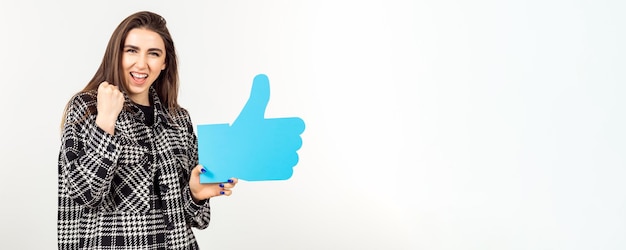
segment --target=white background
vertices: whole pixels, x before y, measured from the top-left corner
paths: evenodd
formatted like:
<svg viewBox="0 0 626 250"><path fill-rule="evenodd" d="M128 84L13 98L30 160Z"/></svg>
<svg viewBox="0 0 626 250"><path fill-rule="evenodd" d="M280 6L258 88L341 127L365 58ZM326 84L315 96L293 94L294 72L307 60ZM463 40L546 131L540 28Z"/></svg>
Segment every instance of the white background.
<svg viewBox="0 0 626 250"><path fill-rule="evenodd" d="M57 163L60 118L66 101L86 84L99 65L110 35L122 19L139 10L152 10L166 17L179 54L181 79L180 104L189 109L195 124L232 122L246 101L254 74L268 74L272 93L266 117L300 116L306 123L299 163L290 181L241 182L232 196L212 199L213 219L208 229L195 232L202 249L626 249L626 98L625 74L626 62L626 2L594 0L467 1L455 0L421 1L121 1L24 1L0 2L1 113L0 244L3 249L56 249Z"/></svg>

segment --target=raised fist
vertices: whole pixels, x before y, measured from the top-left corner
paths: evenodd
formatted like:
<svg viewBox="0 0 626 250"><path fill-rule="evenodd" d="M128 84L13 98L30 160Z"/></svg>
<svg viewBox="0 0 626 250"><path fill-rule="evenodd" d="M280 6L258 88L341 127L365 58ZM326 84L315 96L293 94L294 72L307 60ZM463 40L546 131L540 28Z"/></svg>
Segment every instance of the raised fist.
<svg viewBox="0 0 626 250"><path fill-rule="evenodd" d="M124 104L124 96L117 86L110 84L105 81L100 84L97 91L97 112L96 124L102 129L110 134L114 134L115 125L118 115L120 114Z"/></svg>

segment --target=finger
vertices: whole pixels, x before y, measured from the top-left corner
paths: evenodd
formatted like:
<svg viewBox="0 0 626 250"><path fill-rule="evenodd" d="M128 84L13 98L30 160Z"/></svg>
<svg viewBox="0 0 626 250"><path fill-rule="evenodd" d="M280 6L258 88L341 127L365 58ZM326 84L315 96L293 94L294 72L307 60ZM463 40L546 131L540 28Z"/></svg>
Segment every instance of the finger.
<svg viewBox="0 0 626 250"><path fill-rule="evenodd" d="M220 195L225 196L230 196L232 194L232 190L225 190L227 189L220 191Z"/></svg>
<svg viewBox="0 0 626 250"><path fill-rule="evenodd" d="M117 86L113 85L111 85L112 89L112 92L116 94L118 97L119 98L123 99L124 96L123 95L121 91Z"/></svg>
<svg viewBox="0 0 626 250"><path fill-rule="evenodd" d="M119 91L119 87L117 85L111 84L108 82L107 81L102 81L98 87L98 90L109 90L113 92L118 92L122 93Z"/></svg>
<svg viewBox="0 0 626 250"><path fill-rule="evenodd" d="M257 121L263 119L268 102L269 102L270 94L269 80L267 76L263 74L259 74L254 78L251 91L250 96L244 107L235 121L234 124L244 121L249 120Z"/></svg>
<svg viewBox="0 0 626 250"><path fill-rule="evenodd" d="M192 169L192 173L190 174L195 175L199 175L204 171L202 170L206 171L202 165L198 164L197 166Z"/></svg>
<svg viewBox="0 0 626 250"><path fill-rule="evenodd" d="M105 80L105 82L100 83L97 90L98 93L104 93L106 89L107 89L109 84Z"/></svg>
<svg viewBox="0 0 626 250"><path fill-rule="evenodd" d="M228 189L232 188L237 184L238 180L237 178L229 178L227 182L221 183L218 185L223 189Z"/></svg>

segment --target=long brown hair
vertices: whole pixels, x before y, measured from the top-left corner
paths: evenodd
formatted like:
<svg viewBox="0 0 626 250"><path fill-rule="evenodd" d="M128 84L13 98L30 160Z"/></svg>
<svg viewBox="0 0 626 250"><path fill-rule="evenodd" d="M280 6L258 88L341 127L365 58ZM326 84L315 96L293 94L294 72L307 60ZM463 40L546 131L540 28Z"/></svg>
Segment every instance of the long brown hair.
<svg viewBox="0 0 626 250"><path fill-rule="evenodd" d="M78 94L83 93L95 93L101 83L105 81L117 86L122 93L127 93L124 75L121 62L123 49L126 38L130 30L137 28L143 28L158 33L163 40L165 47L166 53L165 63L166 67L155 81L153 85L160 100L168 109L170 114L174 114L174 110L180 107L177 100L179 83L178 76L177 58L173 40L166 25L166 20L161 16L155 13L147 11L140 11L129 16L122 21L114 31L110 38L100 66L92 78L88 83ZM62 130L64 125L70 103L68 102L64 110L61 128ZM95 105L88 108L86 115L95 114L97 110Z"/></svg>

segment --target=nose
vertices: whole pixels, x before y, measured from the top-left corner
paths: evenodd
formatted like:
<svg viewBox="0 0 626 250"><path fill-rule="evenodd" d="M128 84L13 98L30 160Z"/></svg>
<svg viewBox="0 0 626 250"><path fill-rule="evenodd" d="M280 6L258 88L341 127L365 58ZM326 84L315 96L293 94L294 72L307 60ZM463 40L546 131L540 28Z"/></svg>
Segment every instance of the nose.
<svg viewBox="0 0 626 250"><path fill-rule="evenodd" d="M143 56L138 56L136 62L135 61L135 66L140 69L144 69L147 65L146 61L147 63L146 57L142 55Z"/></svg>

